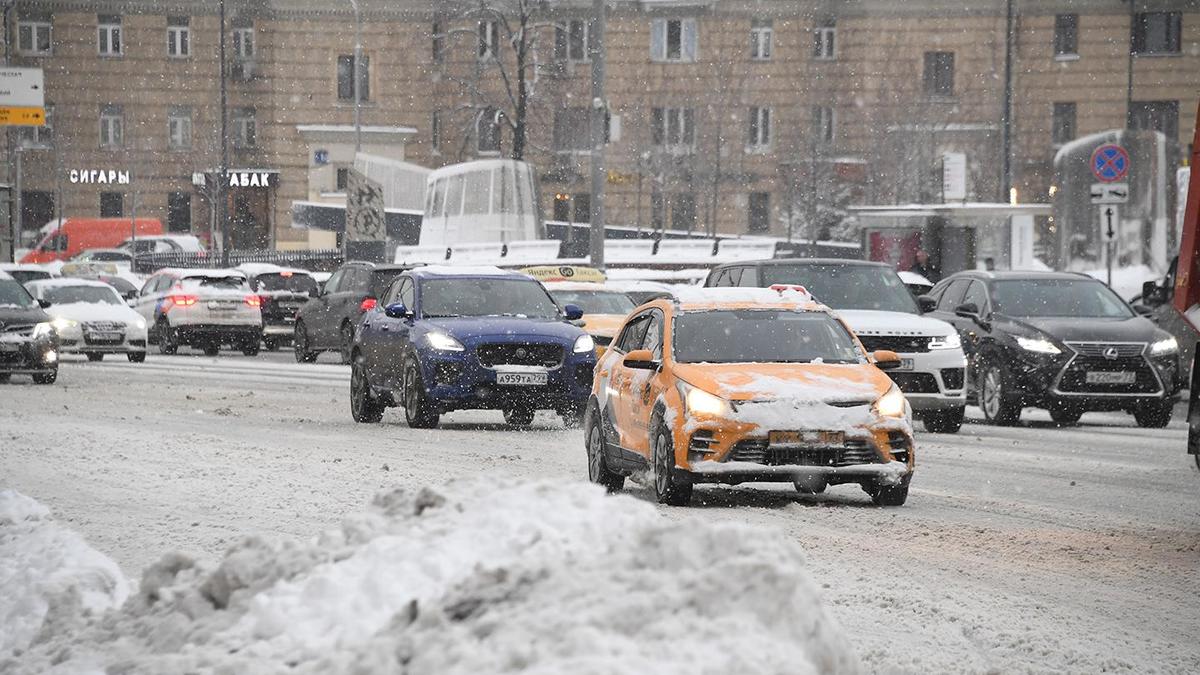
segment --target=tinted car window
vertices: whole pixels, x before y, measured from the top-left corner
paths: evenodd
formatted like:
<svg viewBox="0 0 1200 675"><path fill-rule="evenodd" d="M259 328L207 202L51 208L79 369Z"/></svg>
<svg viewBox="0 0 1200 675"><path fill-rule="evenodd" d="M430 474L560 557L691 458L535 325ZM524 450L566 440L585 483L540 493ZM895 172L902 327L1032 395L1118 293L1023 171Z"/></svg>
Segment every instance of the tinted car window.
<svg viewBox="0 0 1200 675"><path fill-rule="evenodd" d="M615 291L577 291L557 290L551 292L552 297L562 306L569 304L577 305L585 314L626 314L632 311L636 307L631 299L623 293Z"/></svg>
<svg viewBox="0 0 1200 675"><path fill-rule="evenodd" d="M466 316L515 316L549 318L557 318L560 314L558 308L540 283L529 279L470 278L427 278L420 282L422 315L427 318Z"/></svg>
<svg viewBox="0 0 1200 675"><path fill-rule="evenodd" d="M280 273L262 274L255 277L252 282L253 290L272 291L288 291L305 294L317 288L317 283L312 277L306 274L285 271Z"/></svg>
<svg viewBox="0 0 1200 675"><path fill-rule="evenodd" d="M961 304L961 300L970 282L970 279L955 279L950 283L948 287L944 292L938 304L938 309L942 311L953 312L958 305Z"/></svg>
<svg viewBox="0 0 1200 675"><path fill-rule="evenodd" d="M334 272L327 281L324 288L326 294L338 293L341 281L345 274L346 270L343 268Z"/></svg>
<svg viewBox="0 0 1200 675"><path fill-rule="evenodd" d="M399 300L408 308L413 307L415 300L414 293L415 285L411 278L404 278L401 283Z"/></svg>
<svg viewBox="0 0 1200 675"><path fill-rule="evenodd" d="M1128 318L1134 315L1125 303L1108 287L1100 282L1083 279L1029 279L1025 280L1000 280L993 283L992 290L993 310L1013 316L1032 317Z"/></svg>
<svg viewBox="0 0 1200 675"><path fill-rule="evenodd" d="M643 343L643 339L649 326L649 314L643 314L627 323L616 343L616 347L619 351L628 352L641 347Z"/></svg>
<svg viewBox="0 0 1200 675"><path fill-rule="evenodd" d="M759 287L759 280L758 267L753 266L743 268L742 274L740 280L740 286L747 287Z"/></svg>
<svg viewBox="0 0 1200 675"><path fill-rule="evenodd" d="M685 363L780 363L805 363L817 361L825 363L862 363L862 358L849 334L837 321L825 313L776 310L715 310L682 314L674 320L673 347L676 360Z"/></svg>
<svg viewBox="0 0 1200 675"><path fill-rule="evenodd" d="M663 316L658 312L652 312L649 322L647 322L647 329L642 341L642 348L651 350L656 359L661 359L663 351Z"/></svg>
<svg viewBox="0 0 1200 675"><path fill-rule="evenodd" d="M15 306L25 308L33 306L35 304L32 297L21 284L14 280L8 279L0 279L0 306Z"/></svg>
<svg viewBox="0 0 1200 675"><path fill-rule="evenodd" d="M987 312L987 294L983 283L979 281L972 281L969 286L960 304L974 304L981 313Z"/></svg>
<svg viewBox="0 0 1200 675"><path fill-rule="evenodd" d="M779 264L765 265L762 270L761 285L769 287L776 284L803 285L821 303L835 309L883 310L919 314L919 309L914 298L894 270L885 266L853 264Z"/></svg>
<svg viewBox="0 0 1200 675"><path fill-rule="evenodd" d="M378 269L370 271L362 270L366 273L370 275L370 286L369 295L375 297L379 297L392 283L395 279L404 272L400 269Z"/></svg>

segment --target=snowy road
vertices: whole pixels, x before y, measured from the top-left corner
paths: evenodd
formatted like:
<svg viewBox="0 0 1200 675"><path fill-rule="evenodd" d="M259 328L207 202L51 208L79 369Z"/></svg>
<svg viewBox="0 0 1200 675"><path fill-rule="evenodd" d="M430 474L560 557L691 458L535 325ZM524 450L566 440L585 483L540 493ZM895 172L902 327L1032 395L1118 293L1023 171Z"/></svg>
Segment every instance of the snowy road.
<svg viewBox="0 0 1200 675"><path fill-rule="evenodd" d="M801 497L782 487L706 488L692 509L662 509L671 518L699 517L760 523L802 543L833 614L846 628L868 668L883 672L964 672L1063 671L1200 672L1200 584L1200 475L1185 452L1182 414L1165 430L1138 430L1127 415L1086 415L1080 428L1053 429L1044 413L1027 413L1024 426L1004 429L969 423L959 435L918 434L918 468L907 507L877 510L858 488L843 485L817 497ZM455 477L485 475L581 480L586 474L580 431L562 430L554 416L539 417L533 430L519 433L501 425L499 412L448 415L441 430L412 431L390 410L381 426L354 425L347 404L348 369L330 362L299 366L285 353L258 357L151 356L146 364L65 362L57 386L34 387L25 379L0 387L0 484L36 498L133 576L167 550L182 549L213 557L243 534L309 536L363 506L382 486L439 483ZM634 485L627 492L647 500L647 490Z"/></svg>

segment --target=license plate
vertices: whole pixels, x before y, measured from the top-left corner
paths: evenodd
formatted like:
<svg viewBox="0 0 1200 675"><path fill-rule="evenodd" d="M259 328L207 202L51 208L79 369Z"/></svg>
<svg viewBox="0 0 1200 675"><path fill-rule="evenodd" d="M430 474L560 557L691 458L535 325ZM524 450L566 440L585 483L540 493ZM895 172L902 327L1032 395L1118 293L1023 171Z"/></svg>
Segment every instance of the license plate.
<svg viewBox="0 0 1200 675"><path fill-rule="evenodd" d="M545 386L548 382L548 374L544 372L498 372L496 376L497 385L524 386Z"/></svg>
<svg viewBox="0 0 1200 675"><path fill-rule="evenodd" d="M220 301L209 301L208 304L209 309L216 310L230 310L235 309L236 305L232 303L228 303Z"/></svg>
<svg viewBox="0 0 1200 675"><path fill-rule="evenodd" d="M900 358L900 366L897 367L896 370L910 371L914 369L914 360L910 358Z"/></svg>
<svg viewBox="0 0 1200 675"><path fill-rule="evenodd" d="M839 446L844 444L844 432L840 431L771 431L768 439L770 445L809 446Z"/></svg>
<svg viewBox="0 0 1200 675"><path fill-rule="evenodd" d="M1086 373L1086 383L1091 384L1133 384L1136 380L1136 373L1132 371L1090 371Z"/></svg>
<svg viewBox="0 0 1200 675"><path fill-rule="evenodd" d="M91 332L86 334L86 339L97 341L119 341L124 339L124 334L112 332Z"/></svg>

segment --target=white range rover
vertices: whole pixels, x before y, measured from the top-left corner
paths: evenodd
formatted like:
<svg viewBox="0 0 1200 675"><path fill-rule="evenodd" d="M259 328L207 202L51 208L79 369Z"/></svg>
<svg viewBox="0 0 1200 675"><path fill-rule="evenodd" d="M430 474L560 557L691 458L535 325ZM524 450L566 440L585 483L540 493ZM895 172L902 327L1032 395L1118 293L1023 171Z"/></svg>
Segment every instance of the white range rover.
<svg viewBox="0 0 1200 675"><path fill-rule="evenodd" d="M781 259L724 264L713 269L705 282L706 286L770 287L774 285L802 285L820 302L836 310L855 333L868 351L891 350L901 356L902 366L888 373L908 399L915 417L923 421L927 430L942 433L956 433L962 425L965 406L965 359L958 333L949 323L922 315L922 310L895 270L886 264L863 260L815 259Z"/></svg>
<svg viewBox="0 0 1200 675"><path fill-rule="evenodd" d="M173 355L181 345L192 346L213 357L224 344L240 351L249 357L259 353L263 332L260 297L251 290L246 275L238 270L226 269L161 269L148 279L137 297L130 304L148 323L150 343L157 343L160 353Z"/></svg>

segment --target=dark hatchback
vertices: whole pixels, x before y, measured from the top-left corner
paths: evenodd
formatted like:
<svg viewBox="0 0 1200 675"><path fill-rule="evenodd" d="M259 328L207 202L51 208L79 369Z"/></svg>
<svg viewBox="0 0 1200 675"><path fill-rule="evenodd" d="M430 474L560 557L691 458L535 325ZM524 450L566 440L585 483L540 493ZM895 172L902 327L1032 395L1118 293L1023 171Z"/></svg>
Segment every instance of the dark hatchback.
<svg viewBox="0 0 1200 675"><path fill-rule="evenodd" d="M30 374L36 384L50 384L56 380L58 369L58 345L57 336L43 307L22 285L6 273L0 272L0 382L7 382L13 374Z"/></svg>
<svg viewBox="0 0 1200 675"><path fill-rule="evenodd" d="M294 336L296 317L299 311L310 299L319 295L319 286L308 271L282 268L274 269L253 269L243 265L242 270L247 273L251 288L260 298L263 323L263 344L268 351L277 350L281 344L290 343Z"/></svg>
<svg viewBox="0 0 1200 675"><path fill-rule="evenodd" d="M970 392L988 421L998 424L1016 424L1024 406L1047 408L1056 424L1075 424L1085 411L1131 411L1140 427L1167 426L1181 385L1177 340L1137 312L1106 285L1082 274L1051 272L970 272L961 272L939 282L926 297L937 303L932 315L956 325L967 355Z"/></svg>
<svg viewBox="0 0 1200 675"><path fill-rule="evenodd" d="M296 361L303 363L313 362L321 351L339 351L343 363L350 363L350 349L355 337L355 329L363 313L374 308L383 293L397 276L411 268L411 265L380 264L362 261L353 261L344 264L332 274L319 294L304 304L297 312L294 326L293 343Z"/></svg>

